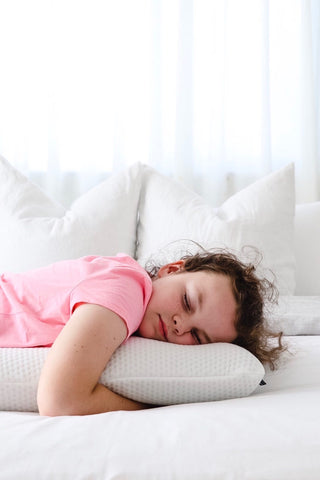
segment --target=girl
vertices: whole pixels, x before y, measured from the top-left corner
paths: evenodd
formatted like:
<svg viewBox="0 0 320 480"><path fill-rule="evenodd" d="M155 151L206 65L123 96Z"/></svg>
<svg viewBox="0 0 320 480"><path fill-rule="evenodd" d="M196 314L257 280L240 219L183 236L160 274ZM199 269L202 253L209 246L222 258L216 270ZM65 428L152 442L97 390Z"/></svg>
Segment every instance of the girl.
<svg viewBox="0 0 320 480"><path fill-rule="evenodd" d="M174 343L188 345L216 342L233 342L248 349L262 361L270 364L272 368L282 349L281 334L274 334L267 329L264 320L264 299L268 291L274 292L272 285L266 280L259 280L255 273L255 267L241 262L232 254L225 252L214 253L205 251L193 255L185 256L178 261L154 268L148 273L133 259L125 255L110 257L89 256L74 260L59 262L43 268L20 274L2 274L0 283L0 347L29 347L52 346L43 367L38 388L38 405L40 414L52 416L93 414L115 410L134 410L148 407L118 395L99 383L100 376L114 351L133 334L152 339ZM277 345L270 345L269 340L272 336L278 339Z"/></svg>

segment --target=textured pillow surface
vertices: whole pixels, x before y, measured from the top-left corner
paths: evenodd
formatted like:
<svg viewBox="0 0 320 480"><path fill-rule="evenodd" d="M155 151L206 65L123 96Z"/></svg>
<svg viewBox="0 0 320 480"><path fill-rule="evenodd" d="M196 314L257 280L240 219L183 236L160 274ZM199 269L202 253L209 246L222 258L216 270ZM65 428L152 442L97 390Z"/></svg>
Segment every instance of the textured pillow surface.
<svg viewBox="0 0 320 480"><path fill-rule="evenodd" d="M21 174L0 156L0 271L23 271L43 266L57 261L89 255L113 255L122 252L133 256L135 251L137 211L141 185L140 180L141 165L137 164L125 171L112 176L80 197L67 209L53 201L38 187Z"/></svg>
<svg viewBox="0 0 320 480"><path fill-rule="evenodd" d="M235 345L222 343L192 346L183 346L136 337L132 337L116 351L102 374L100 381L114 391L134 400L157 405L211 401L247 396L254 391L265 374L264 367L254 356L244 349ZM36 392L41 369L49 349L45 348L19 349L13 348L1 348L0 353L0 410L37 411Z"/></svg>
<svg viewBox="0 0 320 480"><path fill-rule="evenodd" d="M293 234L294 230L295 197L294 180L294 166L292 164L266 176L232 196L218 208L214 208L207 203L202 198L179 183L168 178L149 168L145 168L145 176L139 211L138 240L137 259L143 266L150 256L157 256L159 250L164 250L164 258L170 249L169 243L182 241L186 239L198 242L206 248L226 248L239 255L242 247L250 245L258 249L263 255L262 268L271 270L276 277L280 293L284 295L294 294L295 282L295 268ZM183 251L176 254L181 256Z"/></svg>

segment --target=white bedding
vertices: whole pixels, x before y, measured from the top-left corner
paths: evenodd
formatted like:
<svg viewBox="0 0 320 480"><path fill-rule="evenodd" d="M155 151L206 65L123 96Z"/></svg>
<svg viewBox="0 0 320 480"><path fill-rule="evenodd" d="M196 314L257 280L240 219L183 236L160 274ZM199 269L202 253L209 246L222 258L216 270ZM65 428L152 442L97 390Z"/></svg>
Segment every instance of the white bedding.
<svg viewBox="0 0 320 480"><path fill-rule="evenodd" d="M39 479L150 480L186 480L190 479L231 480L235 479L266 480L318 480L320 476L320 422L319 418L320 392L320 336L304 336L286 337L292 353L285 355L279 370L266 374L267 384L250 397L198 404L179 405L134 412L115 412L92 416L47 418L30 413L0 412L0 479L7 480L14 479L35 480Z"/></svg>
<svg viewBox="0 0 320 480"><path fill-rule="evenodd" d="M285 355L278 371L265 373L266 385L258 387L252 396L213 402L177 405L134 412L115 412L91 416L50 418L40 417L37 413L0 412L0 480L289 480L320 480L320 297L309 297L320 294L319 257L320 202L295 206L293 169L289 166L249 186L215 209L176 182L140 165L114 176L80 197L68 211L49 198L26 178L0 158L0 229L3 233L0 237L0 271L32 268L67 258L92 254L111 255L120 251L137 255L140 260L174 240L191 239L218 243L210 246L227 246L237 250L246 245L257 245L263 254L262 270L269 267L278 276L281 295L295 295L281 299L280 308L269 317L275 329L283 329L292 353Z"/></svg>

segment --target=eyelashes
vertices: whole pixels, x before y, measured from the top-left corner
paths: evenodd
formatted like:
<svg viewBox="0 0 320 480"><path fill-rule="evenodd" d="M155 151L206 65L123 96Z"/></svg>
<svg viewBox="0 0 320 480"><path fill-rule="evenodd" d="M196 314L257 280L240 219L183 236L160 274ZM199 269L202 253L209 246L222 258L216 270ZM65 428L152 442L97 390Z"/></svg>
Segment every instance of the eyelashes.
<svg viewBox="0 0 320 480"><path fill-rule="evenodd" d="M192 308L188 298L188 296L186 292L183 296L183 303L184 307L187 312L191 312ZM197 333L196 329L192 329L190 332L196 344L201 344L201 341L199 336Z"/></svg>
<svg viewBox="0 0 320 480"><path fill-rule="evenodd" d="M201 341L195 329L192 329L191 332L193 338L197 344L201 344Z"/></svg>
<svg viewBox="0 0 320 480"><path fill-rule="evenodd" d="M185 292L183 299L184 297L184 305L186 310L189 311L191 310L191 308L188 298L187 294Z"/></svg>

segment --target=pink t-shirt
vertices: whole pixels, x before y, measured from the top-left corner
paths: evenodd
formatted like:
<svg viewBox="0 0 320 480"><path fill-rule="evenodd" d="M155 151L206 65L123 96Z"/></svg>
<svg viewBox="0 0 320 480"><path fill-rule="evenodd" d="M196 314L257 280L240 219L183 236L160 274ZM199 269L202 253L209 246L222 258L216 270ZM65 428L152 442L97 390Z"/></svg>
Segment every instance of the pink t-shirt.
<svg viewBox="0 0 320 480"><path fill-rule="evenodd" d="M51 346L69 318L77 303L85 303L98 304L111 310L120 316L125 322L127 329L127 338L138 329L152 292L152 283L150 278L143 268L134 260L128 256L121 254L115 257L88 256L78 259L59 262L42 268L19 274L15 273L3 273L0 278L0 347L24 347Z"/></svg>

